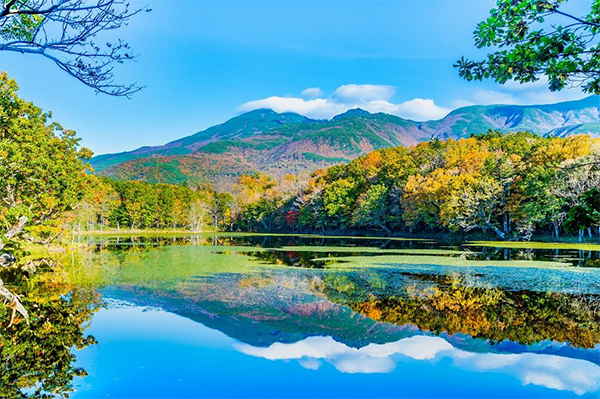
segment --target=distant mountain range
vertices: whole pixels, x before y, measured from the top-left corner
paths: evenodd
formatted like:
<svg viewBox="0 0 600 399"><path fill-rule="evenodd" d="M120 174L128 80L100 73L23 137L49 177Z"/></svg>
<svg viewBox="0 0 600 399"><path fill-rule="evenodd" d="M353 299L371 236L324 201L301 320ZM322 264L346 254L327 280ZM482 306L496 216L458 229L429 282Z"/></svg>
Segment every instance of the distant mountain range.
<svg viewBox="0 0 600 399"><path fill-rule="evenodd" d="M288 173L306 176L314 170L354 159L373 150L401 145L409 146L434 138L445 139L466 137L493 129L504 132L517 131L528 131L545 136L565 136L577 134L588 134L600 138L600 96L592 96L581 100L548 105L534 105L528 106L506 105L469 106L456 109L441 120L418 122L383 113L372 114L360 109L350 110L329 120L315 120L293 113L277 113L268 109L255 110L235 117L221 124L161 146L142 147L133 151L95 156L90 163L99 174L121 179L176 183L188 182L192 184L210 183L222 189L231 185L240 174L260 171L279 178Z"/></svg>

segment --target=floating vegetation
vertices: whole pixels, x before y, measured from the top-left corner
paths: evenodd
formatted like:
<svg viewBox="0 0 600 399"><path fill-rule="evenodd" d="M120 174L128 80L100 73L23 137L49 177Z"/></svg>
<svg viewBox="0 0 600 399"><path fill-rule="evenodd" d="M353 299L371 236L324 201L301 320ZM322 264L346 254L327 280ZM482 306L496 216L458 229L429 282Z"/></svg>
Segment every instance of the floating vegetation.
<svg viewBox="0 0 600 399"><path fill-rule="evenodd" d="M346 267L394 267L402 265L435 265L446 266L469 267L502 267L557 268L570 267L569 263L554 261L512 260L470 260L462 257L440 256L416 255L405 256L401 255L384 255L371 257L357 256L341 256L334 259L330 258L318 258L314 261L329 261L336 260L341 263Z"/></svg>
<svg viewBox="0 0 600 399"><path fill-rule="evenodd" d="M280 251L301 252L328 253L353 253L376 254L412 254L453 256L454 255L465 255L471 253L471 252L464 250L436 249L394 249L371 247L349 246L285 246L280 248L273 248L272 250Z"/></svg>
<svg viewBox="0 0 600 399"><path fill-rule="evenodd" d="M464 246L477 247L511 248L529 249L548 250L570 250L593 251L600 251L600 244L586 243L535 242L523 241L471 241L464 244Z"/></svg>

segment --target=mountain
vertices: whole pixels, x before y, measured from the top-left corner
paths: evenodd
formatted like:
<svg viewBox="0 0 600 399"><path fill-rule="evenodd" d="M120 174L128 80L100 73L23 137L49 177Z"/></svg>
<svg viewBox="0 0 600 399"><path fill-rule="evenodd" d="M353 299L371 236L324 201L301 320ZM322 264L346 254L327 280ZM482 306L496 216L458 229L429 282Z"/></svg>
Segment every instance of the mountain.
<svg viewBox="0 0 600 399"><path fill-rule="evenodd" d="M235 117L221 124L161 146L139 148L134 151L96 156L91 161L93 167L100 174L119 179L143 180L152 182L189 183L194 184L210 183L221 189L228 188L240 174L261 171L278 178L290 173L306 176L316 169L351 160L377 149L402 145L411 146L425 140L468 137L472 134L483 133L490 129L506 132L525 130L544 136L564 136L576 134L589 134L600 138L600 96L592 96L581 100L548 105L534 105L528 106L506 105L469 106L456 109L441 120L424 122L417 122L384 113L373 114L361 109L350 110L329 120L315 120L293 113L277 113L268 109L255 110Z"/></svg>
<svg viewBox="0 0 600 399"><path fill-rule="evenodd" d="M270 110L256 110L233 118L222 124L211 127L205 130L161 146L147 147L142 147L133 151L114 154L101 155L93 158L92 163L95 169L99 171L113 165L132 160L152 156L172 156L189 154L210 143L221 140L233 140L246 138L286 124L298 124L313 121L309 118L293 113L287 113L279 114Z"/></svg>
<svg viewBox="0 0 600 399"><path fill-rule="evenodd" d="M419 129L421 124L383 113L371 114L362 110L351 110L330 120L312 120L296 114L279 114L271 110L262 109L243 114L228 121L195 134L157 147L143 147L130 152L102 155L93 158L91 164L97 172L114 178L177 183L188 181L193 184L210 183L219 188L227 188L240 174L261 171L276 177L281 177L288 173L306 175L317 169L353 159L376 149L402 145L409 146L431 137L431 131Z"/></svg>
<svg viewBox="0 0 600 399"><path fill-rule="evenodd" d="M460 108L453 111L440 121L428 122L428 126L434 131L433 136L440 139L466 137L474 133L484 132L490 129L506 132L513 131L530 131L539 135L562 136L573 134L591 134L595 136L600 136L600 96L591 96L581 100L548 105L533 105L529 106L505 105L472 106Z"/></svg>

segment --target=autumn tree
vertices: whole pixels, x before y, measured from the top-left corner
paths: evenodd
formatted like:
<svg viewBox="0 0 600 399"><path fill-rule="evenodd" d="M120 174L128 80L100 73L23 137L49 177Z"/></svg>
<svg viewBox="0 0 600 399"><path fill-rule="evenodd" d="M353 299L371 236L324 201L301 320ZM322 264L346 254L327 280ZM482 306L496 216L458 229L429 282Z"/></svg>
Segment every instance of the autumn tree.
<svg viewBox="0 0 600 399"><path fill-rule="evenodd" d="M447 199L445 198L440 211L441 220L444 225L455 231L461 229L468 232L474 229L489 230L493 231L499 238L504 239L506 234L500 229L498 221L496 217L500 194L502 189L499 183L495 180L485 176L469 174L464 174L457 177L452 183L452 188L448 193Z"/></svg>
<svg viewBox="0 0 600 399"><path fill-rule="evenodd" d="M442 169L436 169L435 171L425 176L418 174L409 177L403 191L402 203L404 209L403 218L406 224L411 230L420 225L427 227L433 228L439 224L439 218L440 206L445 195L444 190L451 177L447 172Z"/></svg>
<svg viewBox="0 0 600 399"><path fill-rule="evenodd" d="M527 132L505 133L492 131L459 140L434 140L422 143L410 149L400 148L380 150L346 164L315 172L313 178L288 210L298 213L299 226L312 230L324 231L326 227L367 229L418 230L469 232L475 230L492 232L502 239L510 237L525 239L550 227L557 237L572 207L581 206L582 194L600 185L600 142L587 136L559 137L541 137Z"/></svg>
<svg viewBox="0 0 600 399"><path fill-rule="evenodd" d="M189 215L189 226L191 231L198 232L202 232L202 228L209 211L209 205L204 201L200 199L196 199L190 206Z"/></svg>

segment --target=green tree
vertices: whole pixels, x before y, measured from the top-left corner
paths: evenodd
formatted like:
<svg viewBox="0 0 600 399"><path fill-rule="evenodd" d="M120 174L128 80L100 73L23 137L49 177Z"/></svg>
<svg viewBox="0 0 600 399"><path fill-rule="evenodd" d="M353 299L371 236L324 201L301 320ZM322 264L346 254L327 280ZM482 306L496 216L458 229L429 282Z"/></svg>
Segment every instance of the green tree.
<svg viewBox="0 0 600 399"><path fill-rule="evenodd" d="M61 265L55 265L56 271L40 270L32 277L19 283L4 275L0 275L11 282L11 286L23 299L23 304L29 311L29 321L19 317L12 319L10 307L4 306L0 303L0 323L2 331L0 335L0 398L43 398L68 397L68 393L73 391L73 377L87 375L85 370L74 365L76 359L73 349L81 349L96 342L94 337L85 334L85 330L92 316L101 306L99 295L91 289L79 289L74 287L60 270Z"/></svg>
<svg viewBox="0 0 600 399"><path fill-rule="evenodd" d="M579 235L579 242L582 241L584 230L588 229L591 237L591 230L593 227L598 228L600 225L600 189L596 187L586 192L581 196L580 203L571 208L568 213L565 223L565 227L569 230L574 231L578 231Z"/></svg>
<svg viewBox="0 0 600 399"><path fill-rule="evenodd" d="M352 216L352 221L354 225L364 227L376 227L388 232L389 230L386 225L387 208L386 203L388 191L385 185L381 184L371 186L364 194L358 197L357 206Z"/></svg>
<svg viewBox="0 0 600 399"><path fill-rule="evenodd" d="M209 210L211 218L213 222L213 226L217 229L222 228L227 228L231 225L232 221L232 208L235 202L234 198L231 194L227 193L214 193L213 198L212 205Z"/></svg>
<svg viewBox="0 0 600 399"><path fill-rule="evenodd" d="M325 187L323 194L323 203L327 216L335 220L339 223L339 227L343 229L347 218L351 214L352 206L355 202L353 193L355 189L355 185L354 182L347 179L340 179Z"/></svg>
<svg viewBox="0 0 600 399"><path fill-rule="evenodd" d="M50 115L34 105L19 98L16 93L18 89L17 84L4 73L0 73L0 226L5 230L0 245L1 250L9 240L16 238L25 231L38 230L55 222L62 213L69 210L82 199L86 189L86 179L87 161L91 155L90 151L79 146L79 140L73 131L63 129L57 122L50 122ZM36 231L40 235L48 235L48 231Z"/></svg>
<svg viewBox="0 0 600 399"><path fill-rule="evenodd" d="M596 37L600 28L600 1L593 0L590 11L587 15L577 16L567 13L561 7L567 0L498 0L496 8L492 9L488 18L479 23L475 31L475 45L479 48L494 48L495 50L487 55L486 60L474 61L462 57L455 65L458 69L460 76L469 81L491 78L502 84L512 80L522 83L537 81L543 74L548 77L550 91L555 91L571 85L581 86L585 92L600 94L600 50Z"/></svg>
<svg viewBox="0 0 600 399"><path fill-rule="evenodd" d="M155 217L155 223L157 227L164 227L169 226L173 224L173 218L175 202L175 194L172 186L164 184L156 185L157 195L157 211Z"/></svg>

